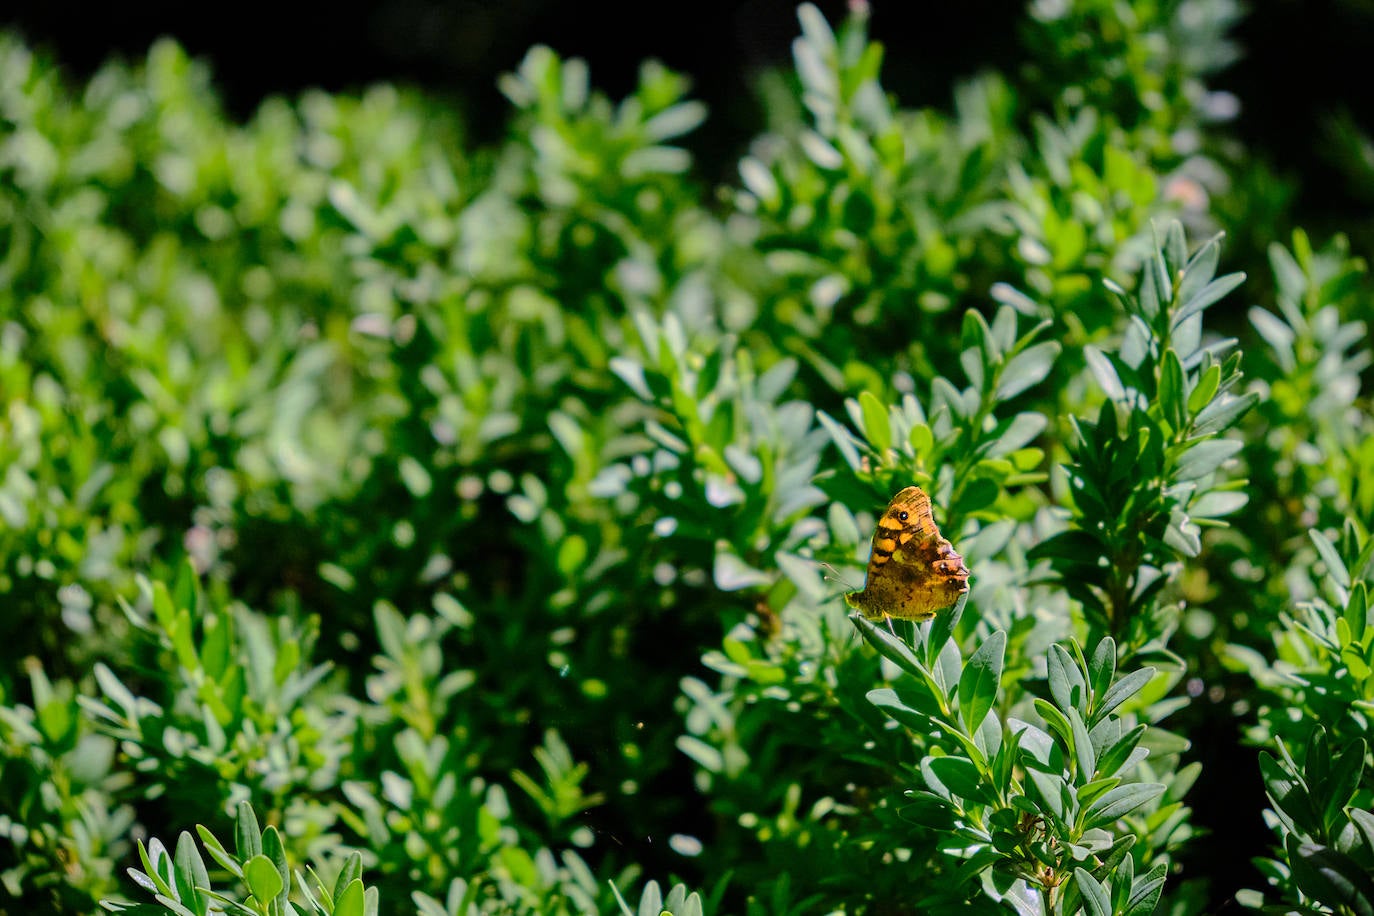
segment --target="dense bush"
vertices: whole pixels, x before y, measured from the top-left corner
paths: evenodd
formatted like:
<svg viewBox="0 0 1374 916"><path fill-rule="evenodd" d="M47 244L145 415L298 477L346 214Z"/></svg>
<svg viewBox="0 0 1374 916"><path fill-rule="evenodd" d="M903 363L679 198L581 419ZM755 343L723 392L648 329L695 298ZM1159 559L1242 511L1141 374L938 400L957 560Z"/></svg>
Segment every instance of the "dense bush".
<svg viewBox="0 0 1374 916"><path fill-rule="evenodd" d="M499 148L471 151L456 120L434 101L393 89L269 102L242 127L222 116L204 70L166 43L135 68L112 65L79 88L14 39L0 44L0 589L8 608L0 623L0 913L136 911L357 914L851 912L1198 913L1231 899L1298 912L1374 913L1369 714L1374 698L1374 435L1361 380L1371 361L1365 267L1339 236L1318 246L1282 220L1289 191L1225 131L1230 104L1206 80L1232 58L1230 0L1125 3L1033 3L1024 34L1034 67L961 85L950 111L906 109L884 93L861 6L838 31L803 5L794 76L762 82L771 122L740 160L738 184L716 190L697 181L684 138L708 116L680 74L646 63L634 94L616 103L591 90L587 65L536 47L500 85L515 113ZM973 571L969 596L928 625L848 619L837 578L860 582L874 519L892 493L914 481L931 493L939 523Z"/></svg>

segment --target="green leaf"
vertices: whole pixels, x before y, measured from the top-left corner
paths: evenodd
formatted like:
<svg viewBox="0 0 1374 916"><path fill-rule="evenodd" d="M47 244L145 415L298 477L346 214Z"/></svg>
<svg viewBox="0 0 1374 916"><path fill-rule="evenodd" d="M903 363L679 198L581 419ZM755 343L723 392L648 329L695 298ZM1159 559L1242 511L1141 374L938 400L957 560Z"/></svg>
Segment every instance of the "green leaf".
<svg viewBox="0 0 1374 916"><path fill-rule="evenodd" d="M761 160L752 156L745 156L740 160L739 171L744 187L768 208L775 208L781 203L780 188L775 176Z"/></svg>
<svg viewBox="0 0 1374 916"><path fill-rule="evenodd" d="M698 738L690 735L679 735L676 740L676 745L679 750L707 771L713 773L723 773L725 768L723 755L721 751Z"/></svg>
<svg viewBox="0 0 1374 916"><path fill-rule="evenodd" d="M189 672L199 672L201 668L194 641L193 624L190 610L184 607L176 610L174 626L168 631L179 664Z"/></svg>
<svg viewBox="0 0 1374 916"><path fill-rule="evenodd" d="M198 916L205 916L209 903L197 888L208 888L210 884L207 870L189 831L183 831L179 836L175 856L175 877L179 900Z"/></svg>
<svg viewBox="0 0 1374 916"><path fill-rule="evenodd" d="M909 705L893 688L879 688L868 691L865 698L883 713L905 727L919 733L928 732L932 727L932 720L927 714Z"/></svg>
<svg viewBox="0 0 1374 916"><path fill-rule="evenodd" d="M362 866L361 853L354 851L345 861L335 882L332 895L336 900L342 893L346 886L354 880L362 878Z"/></svg>
<svg viewBox="0 0 1374 916"><path fill-rule="evenodd" d="M336 897L325 894L323 883L314 869L307 866L304 874L296 871L296 886L304 903L304 907L294 907L299 912L304 911L310 913L321 914L330 912ZM424 913L428 909L416 898L420 913Z"/></svg>
<svg viewBox="0 0 1374 916"><path fill-rule="evenodd" d="M240 802L236 810L235 827L236 853L240 862L246 862L262 853L261 832L251 804L246 800Z"/></svg>
<svg viewBox="0 0 1374 916"><path fill-rule="evenodd" d="M1155 674L1155 668L1147 667L1129 673L1112 685L1102 697L1090 720L1092 724L1096 723L1146 686Z"/></svg>
<svg viewBox="0 0 1374 916"><path fill-rule="evenodd" d="M864 422L864 433L868 441L879 454L885 453L892 446L892 433L887 408L871 392L863 391L858 398Z"/></svg>
<svg viewBox="0 0 1374 916"><path fill-rule="evenodd" d="M999 354L995 353L996 346L983 315L971 309L965 312L962 324L959 360L970 383L975 390L982 393L990 365L998 360Z"/></svg>
<svg viewBox="0 0 1374 916"><path fill-rule="evenodd" d="M173 866L164 848L159 840L152 838L146 847L141 839L136 840L143 872L134 874L137 883L151 891L164 896L173 897L177 893L170 882L175 877L171 870Z"/></svg>
<svg viewBox="0 0 1374 916"><path fill-rule="evenodd" d="M272 862L277 872L280 886L273 905L274 914L284 914L289 901L290 872L280 834L273 824L263 830L263 855Z"/></svg>
<svg viewBox="0 0 1374 916"><path fill-rule="evenodd" d="M1185 233L1181 222L1175 219L1169 221L1166 226L1164 243L1162 247L1162 253L1169 265L1176 269L1182 268L1182 273L1186 275L1190 267L1194 266L1194 260L1187 258L1187 242Z"/></svg>
<svg viewBox="0 0 1374 916"><path fill-rule="evenodd" d="M1269 345L1273 353L1275 361L1284 372L1290 374L1296 369L1296 361L1293 350L1293 346L1296 336L1292 328L1278 317L1258 307L1252 307L1247 314L1257 332Z"/></svg>
<svg viewBox="0 0 1374 916"><path fill-rule="evenodd" d="M1109 687L1115 672L1116 658L1116 643L1111 637L1103 637L1094 649L1089 665L1090 683L1093 698L1101 698Z"/></svg>
<svg viewBox="0 0 1374 916"><path fill-rule="evenodd" d="M1369 619L1368 610L1368 591L1363 581L1356 581L1350 589L1350 595L1343 613L1343 618L1346 622L1355 641L1363 642Z"/></svg>
<svg viewBox="0 0 1374 916"><path fill-rule="evenodd" d="M1166 881L1168 867L1166 863L1158 862L1146 874L1137 878L1133 884L1123 916L1149 916L1154 913Z"/></svg>
<svg viewBox="0 0 1374 916"><path fill-rule="evenodd" d="M1055 735L1066 748L1072 745L1072 728L1066 715L1053 704L1037 696L1033 701L1036 709L1045 720L1048 730Z"/></svg>
<svg viewBox="0 0 1374 916"><path fill-rule="evenodd" d="M1352 830L1352 839L1350 847L1358 851L1357 858L1366 861L1374 857L1374 813L1360 809L1351 809L1350 814Z"/></svg>
<svg viewBox="0 0 1374 916"><path fill-rule="evenodd" d="M840 424L823 411L817 411L817 418L840 452L844 460L851 468L856 470L861 466L863 459L852 434Z"/></svg>
<svg viewBox="0 0 1374 916"><path fill-rule="evenodd" d="M1159 390L1158 397L1161 410L1165 419L1176 433L1185 429L1187 424L1187 416L1185 400L1185 380L1183 367L1175 351L1171 347L1165 351L1160 364Z"/></svg>
<svg viewBox="0 0 1374 916"><path fill-rule="evenodd" d="M885 627L878 625L859 614L854 612L850 617L866 641L876 649L879 653L893 662L906 673L924 679L930 679L930 674L913 652L910 646L890 633Z"/></svg>
<svg viewBox="0 0 1374 916"><path fill-rule="evenodd" d="M960 706L959 713L969 734L977 730L995 702L1000 683L1007 637L1005 631L999 629L989 636L969 658L960 678L958 694Z"/></svg>
<svg viewBox="0 0 1374 916"><path fill-rule="evenodd" d="M1188 508L1189 515L1196 519L1220 519L1237 512L1249 502L1249 494L1242 491L1213 490L1206 493L1195 500Z"/></svg>
<svg viewBox="0 0 1374 916"><path fill-rule="evenodd" d="M374 630L381 648L389 658L397 660L403 659L407 653L408 638L406 630L406 619L395 607L384 603L379 603L373 608Z"/></svg>
<svg viewBox="0 0 1374 916"><path fill-rule="evenodd" d="M587 542L582 536L575 534L568 534L559 545L557 553L556 566L565 576L571 579L585 566L588 554Z"/></svg>
<svg viewBox="0 0 1374 916"><path fill-rule="evenodd" d="M1291 833L1288 838L1289 862L1296 885L1302 892L1335 911L1352 913L1358 916L1374 916L1374 881L1369 872L1350 857L1330 848L1312 842L1300 842Z"/></svg>
<svg viewBox="0 0 1374 916"><path fill-rule="evenodd" d="M924 423L915 423L912 427L908 437L908 441L912 448L913 454L919 458L924 458L932 453L934 445L934 436L929 426Z"/></svg>
<svg viewBox="0 0 1374 916"><path fill-rule="evenodd" d="M1323 825L1328 836L1334 836L1346 819L1345 809L1354 803L1356 790L1361 784L1365 766L1366 743L1362 738L1357 738L1342 750L1331 762L1330 777L1320 785L1314 784L1313 790L1319 797L1324 795Z"/></svg>
<svg viewBox="0 0 1374 916"><path fill-rule="evenodd" d="M701 124L707 116L706 106L700 102L692 100L678 103L667 108L645 121L641 127L643 137L651 143L656 143L677 138L689 133Z"/></svg>
<svg viewBox="0 0 1374 916"><path fill-rule="evenodd" d="M1056 706L1066 714L1071 709L1086 709L1087 700L1084 679L1068 653L1060 645L1051 645L1047 660L1048 683L1050 695Z"/></svg>
<svg viewBox="0 0 1374 916"><path fill-rule="evenodd" d="M177 916L197 916L197 914L179 902L171 898L164 897L159 895L157 898L157 902ZM240 907L240 909L245 909L245 916L256 916L246 909Z"/></svg>
<svg viewBox="0 0 1374 916"><path fill-rule="evenodd" d="M432 489L432 478L428 470L412 456L406 455L401 458L397 469L403 483L412 496L418 499L423 499L429 496Z"/></svg>
<svg viewBox="0 0 1374 916"><path fill-rule="evenodd" d="M729 543L722 542L717 548L713 571L713 581L718 589L725 592L739 591L768 585L771 581L770 574L749 565L732 552Z"/></svg>
<svg viewBox="0 0 1374 916"><path fill-rule="evenodd" d="M1161 304L1172 299L1169 287L1168 271L1160 251L1156 250L1153 257L1148 258L1141 271L1141 279L1137 291L1137 299L1140 313L1153 323L1161 311Z"/></svg>
<svg viewBox="0 0 1374 916"><path fill-rule="evenodd" d="M257 900L261 906L267 906L283 889L283 880L272 860L265 855L259 854L252 857L244 866L244 880L250 892Z"/></svg>
<svg viewBox="0 0 1374 916"><path fill-rule="evenodd" d="M1009 455L1021 449L1041 434L1048 425L1048 419L1041 413L1023 412L1010 419L1000 422L990 436L996 442L988 451L988 457L999 457Z"/></svg>
<svg viewBox="0 0 1374 916"><path fill-rule="evenodd" d="M1074 879L1084 905L1084 912L1089 916L1111 916L1112 912L1109 896L1104 886L1100 883L1088 872L1081 868L1075 867L1074 872Z"/></svg>
<svg viewBox="0 0 1374 916"><path fill-rule="evenodd" d="M1033 315L1045 313L1045 307L1040 304L1026 294L1004 282L993 283L989 291L991 298L1000 304L1024 315Z"/></svg>
<svg viewBox="0 0 1374 916"><path fill-rule="evenodd" d="M927 668L934 666L941 653L957 627L967 603L968 593L966 592L959 596L952 608L937 615L927 632L925 646L925 664Z"/></svg>
<svg viewBox="0 0 1374 916"><path fill-rule="evenodd" d="M1226 394L1220 395L1199 412L1194 418L1193 429L1193 436L1213 435L1228 428L1242 415L1258 402L1260 396L1255 392L1249 392L1241 396Z"/></svg>
<svg viewBox="0 0 1374 916"><path fill-rule="evenodd" d="M1315 528L1309 530L1309 536L1327 569L1328 574L1342 589L1348 589L1351 584L1350 574L1335 547L1323 532Z"/></svg>
<svg viewBox="0 0 1374 916"><path fill-rule="evenodd" d="M1328 736L1324 727L1319 724L1311 728L1301 775L1314 798L1323 793L1333 767Z"/></svg>
<svg viewBox="0 0 1374 916"><path fill-rule="evenodd" d="M939 794L920 790L911 790L906 793L912 802L897 809L897 813L902 819L926 829L940 830L944 831L952 829L956 823L953 806L949 800Z"/></svg>
<svg viewBox="0 0 1374 916"><path fill-rule="evenodd" d="M1102 390L1111 401L1120 401L1125 399L1125 389L1115 368L1103 352L1095 347L1090 345L1083 348L1084 358Z"/></svg>
<svg viewBox="0 0 1374 916"><path fill-rule="evenodd" d="M988 788L982 775L976 765L967 758L952 756L928 757L922 761L922 771L958 798L974 803L989 803L991 799ZM930 785L931 790L942 795L936 785Z"/></svg>
<svg viewBox="0 0 1374 916"><path fill-rule="evenodd" d="M355 878L346 886L341 894L337 896L332 916L364 916L364 887L362 881Z"/></svg>
<svg viewBox="0 0 1374 916"><path fill-rule="evenodd" d="M1070 793L1066 783L1062 776L1032 768L1026 771L1029 781L1026 786L1027 794L1044 810L1057 820L1065 819Z"/></svg>
<svg viewBox="0 0 1374 916"><path fill-rule="evenodd" d="M1107 777L1086 782L1078 787L1075 794L1080 807L1086 807L1110 790L1120 785L1122 780L1116 777Z"/></svg>
<svg viewBox="0 0 1374 916"><path fill-rule="evenodd" d="M620 908L622 916L636 916L636 912L632 909L621 893L614 880L610 880L609 883L613 894ZM648 883L657 890L657 885L652 881ZM440 910L440 916L444 911Z"/></svg>
<svg viewBox="0 0 1374 916"><path fill-rule="evenodd" d="M1221 365L1211 364L1201 375L1188 397L1187 404L1187 410L1189 414L1196 414L1209 404L1219 389L1221 378Z"/></svg>
<svg viewBox="0 0 1374 916"><path fill-rule="evenodd" d="M223 868L235 877L241 877L242 871L238 860L230 854L210 830L202 825L196 825L196 829L203 845L211 857Z"/></svg>
<svg viewBox="0 0 1374 916"><path fill-rule="evenodd" d="M1028 766L1032 764L1019 759L1026 756L1037 768L1057 770L1061 769L1055 758L1056 746L1052 737L1046 731L1019 719L1010 718L1007 725L1012 728L1017 737L1018 757L1016 762ZM1045 703L1046 708L1053 709L1050 704Z"/></svg>
<svg viewBox="0 0 1374 916"><path fill-rule="evenodd" d="M1103 777L1113 776L1124 766L1147 731L1147 727L1141 723L1116 741L1100 755L1098 762L1098 772Z"/></svg>
<svg viewBox="0 0 1374 916"><path fill-rule="evenodd" d="M1164 543L1186 557L1197 557L1201 549L1201 531L1199 526L1193 522L1180 509L1176 508L1171 511L1170 520L1163 537Z"/></svg>
<svg viewBox="0 0 1374 916"><path fill-rule="evenodd" d="M1163 794L1166 788L1163 784L1153 783L1132 783L1119 786L1107 792L1098 799L1085 811L1082 825L1085 830L1104 826L1149 803Z"/></svg>
<svg viewBox="0 0 1374 916"><path fill-rule="evenodd" d="M1241 285L1246 279L1245 273L1233 273L1212 281L1181 305L1172 318L1171 327L1176 329L1191 316L1202 311L1222 298Z"/></svg>
<svg viewBox="0 0 1374 916"><path fill-rule="evenodd" d="M1070 724L1073 741L1074 756L1077 764L1075 768L1076 781L1080 784L1090 781L1096 773L1097 765L1096 754L1086 726L1078 709L1072 707L1065 711Z"/></svg>
<svg viewBox="0 0 1374 916"><path fill-rule="evenodd" d="M198 577L194 565L189 558L185 558L178 566L176 579L173 586L172 600L177 608L187 610L198 619L203 615L204 611Z"/></svg>
<svg viewBox="0 0 1374 916"><path fill-rule="evenodd" d="M1043 342L1030 347L1013 357L1002 370L1001 379L996 395L998 400L1008 400L1044 380L1051 370L1062 348L1057 342Z"/></svg>
<svg viewBox="0 0 1374 916"><path fill-rule="evenodd" d="M1179 459L1173 476L1175 480L1182 481L1198 479L1212 473L1223 463L1241 450L1244 442L1228 439L1215 439L1200 442L1190 447Z"/></svg>
<svg viewBox="0 0 1374 916"><path fill-rule="evenodd" d="M1194 298L1214 277L1220 258L1222 233L1218 233L1202 245L1187 262L1183 269L1183 275L1178 284L1176 298L1178 302L1185 303ZM1182 261L1175 260L1176 265Z"/></svg>
<svg viewBox="0 0 1374 916"><path fill-rule="evenodd" d="M987 477L976 477L959 489L951 507L951 513L960 516L971 515L995 503L1002 490L996 481Z"/></svg>

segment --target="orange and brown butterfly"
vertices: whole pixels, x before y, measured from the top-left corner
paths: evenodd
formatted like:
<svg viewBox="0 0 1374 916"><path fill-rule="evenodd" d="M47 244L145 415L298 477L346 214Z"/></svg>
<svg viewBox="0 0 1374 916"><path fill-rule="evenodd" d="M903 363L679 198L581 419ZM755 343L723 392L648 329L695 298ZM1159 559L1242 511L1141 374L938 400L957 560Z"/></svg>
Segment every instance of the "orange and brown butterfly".
<svg viewBox="0 0 1374 916"><path fill-rule="evenodd" d="M846 594L846 602L871 620L893 618L920 621L931 619L939 612L954 605L960 596L967 592L970 572L949 541L940 534L933 518L929 497L919 486L908 486L895 496L879 519L873 539L864 590Z"/></svg>

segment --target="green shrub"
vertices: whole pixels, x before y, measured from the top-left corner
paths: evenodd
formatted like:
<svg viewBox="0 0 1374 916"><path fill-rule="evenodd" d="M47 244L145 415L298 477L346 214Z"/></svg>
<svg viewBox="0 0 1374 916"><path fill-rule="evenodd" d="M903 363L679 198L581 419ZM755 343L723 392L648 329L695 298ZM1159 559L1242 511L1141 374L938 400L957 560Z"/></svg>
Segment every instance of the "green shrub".
<svg viewBox="0 0 1374 916"><path fill-rule="evenodd" d="M269 101L242 127L219 112L206 71L165 42L137 67L109 66L80 89L14 39L0 44L0 588L10 610L0 623L0 911L357 914L839 912L1200 913L1236 897L1242 885L1201 865L1198 837L1231 828L1206 812L1202 786L1245 773L1262 782L1243 813L1269 823L1239 902L1311 913L1374 910L1369 718L1374 437L1361 375L1370 366L1364 265L1340 236L1318 245L1282 219L1290 189L1264 182L1264 159L1234 141L1209 78L1232 57L1230 0L1125 3L1033 3L1024 34L1035 65L957 86L950 111L905 108L881 88L882 55L858 6L837 30L804 4L794 74L761 81L769 115L727 188L704 187L687 145L707 114L682 76L652 62L618 103L593 90L587 64L535 47L500 87L515 110L503 142L477 151L436 101L394 89ZM930 492L939 524L973 570L969 595L929 624L851 619L838 595L861 574L877 510L912 482ZM1195 744L1239 716L1245 742L1208 757Z"/></svg>

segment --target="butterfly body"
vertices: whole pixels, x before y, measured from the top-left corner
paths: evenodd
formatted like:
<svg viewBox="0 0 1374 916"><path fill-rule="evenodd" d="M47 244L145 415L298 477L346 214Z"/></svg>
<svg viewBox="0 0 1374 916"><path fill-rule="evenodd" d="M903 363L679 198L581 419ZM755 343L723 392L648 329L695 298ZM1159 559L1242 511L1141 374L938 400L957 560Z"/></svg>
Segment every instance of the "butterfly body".
<svg viewBox="0 0 1374 916"><path fill-rule="evenodd" d="M933 618L938 612L954 605L960 596L968 591L969 571L949 541L940 535L932 514L929 497L919 487L910 486L897 493L880 517L874 534L864 590L846 594L846 602L872 620L892 618L922 621Z"/></svg>

